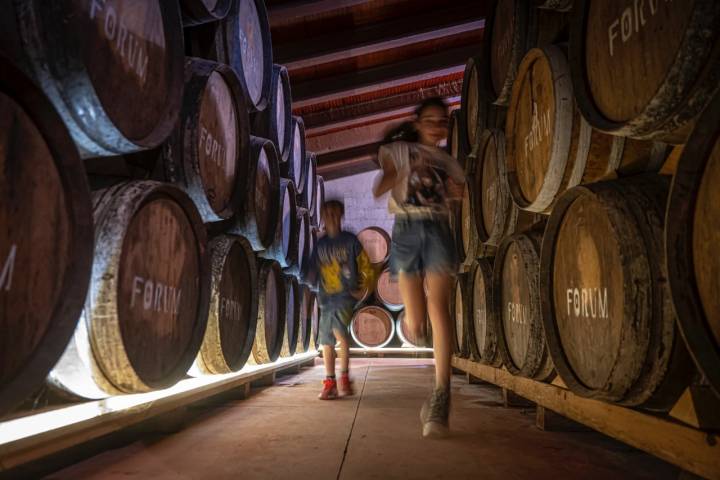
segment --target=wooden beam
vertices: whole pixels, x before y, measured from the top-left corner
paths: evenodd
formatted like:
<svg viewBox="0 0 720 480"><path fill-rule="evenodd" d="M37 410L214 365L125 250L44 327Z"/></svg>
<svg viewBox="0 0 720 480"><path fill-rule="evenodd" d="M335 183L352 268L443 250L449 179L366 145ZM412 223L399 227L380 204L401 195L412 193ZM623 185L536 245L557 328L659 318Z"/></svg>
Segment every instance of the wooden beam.
<svg viewBox="0 0 720 480"><path fill-rule="evenodd" d="M328 181L371 171L377 170L377 166L370 155L366 157L361 157L336 163L322 167L318 167L318 174L322 176L325 181Z"/></svg>
<svg viewBox="0 0 720 480"><path fill-rule="evenodd" d="M457 29L445 35L461 33L457 30L467 23L482 22L483 12L474 12L465 5L454 6L435 11L420 13L415 12L398 19L385 22L378 22L365 26L358 26L338 32L322 32L318 35L305 37L300 41L294 41L282 44L277 42L273 42L273 53L274 61L294 69L307 66L301 62L305 59L314 58L362 49L369 53L390 47L381 45L386 42L401 42L406 38L411 38L418 35L433 35L433 32Z"/></svg>
<svg viewBox="0 0 720 480"><path fill-rule="evenodd" d="M720 443L717 435L699 430L667 418L636 410L578 396L570 391L551 384L547 384L512 375L507 371L483 365L464 359L454 357L452 361L453 366L491 383L513 391L519 395L559 414L583 424L614 438L658 457L693 473L709 479L720 479Z"/></svg>

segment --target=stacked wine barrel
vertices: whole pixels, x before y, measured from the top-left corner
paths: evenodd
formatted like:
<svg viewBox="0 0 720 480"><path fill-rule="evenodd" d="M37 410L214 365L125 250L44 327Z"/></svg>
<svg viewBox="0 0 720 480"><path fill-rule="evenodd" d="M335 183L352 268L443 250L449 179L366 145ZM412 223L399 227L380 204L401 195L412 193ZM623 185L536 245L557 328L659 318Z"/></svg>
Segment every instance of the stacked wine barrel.
<svg viewBox="0 0 720 480"><path fill-rule="evenodd" d="M540 381L549 381L556 373L575 394L628 406L668 411L700 370L707 382L720 394L720 310L717 300L717 281L720 265L712 252L720 237L720 211L713 195L720 109L720 3L641 2L629 9L624 3L593 0L562 2L498 0L490 9L484 43L467 63L460 111L453 114L450 151L466 169L467 185L455 232L464 259L455 294L456 354Z"/></svg>
<svg viewBox="0 0 720 480"><path fill-rule="evenodd" d="M312 318L318 319L315 297L303 283L324 196L323 180L317 175L313 153L306 151L302 119L293 116L289 78L285 67L273 64L268 21L263 0L104 1L87 3L27 1L20 7L8 1L0 10L18 35L0 59L0 166L0 289L0 390L0 417L44 385L74 398L97 398L169 387L187 375L227 374L240 370L249 360L260 364L310 348Z"/></svg>

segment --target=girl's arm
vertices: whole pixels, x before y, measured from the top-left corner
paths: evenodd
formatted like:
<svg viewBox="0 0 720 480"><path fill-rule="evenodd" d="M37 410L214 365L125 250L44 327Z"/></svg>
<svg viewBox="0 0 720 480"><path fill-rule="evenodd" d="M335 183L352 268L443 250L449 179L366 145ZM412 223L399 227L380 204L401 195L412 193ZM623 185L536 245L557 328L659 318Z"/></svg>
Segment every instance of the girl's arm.
<svg viewBox="0 0 720 480"><path fill-rule="evenodd" d="M375 197L379 197L391 189L395 184L397 180L397 171L394 163L387 149L381 147L378 154L381 171L375 180L373 187L373 193Z"/></svg>

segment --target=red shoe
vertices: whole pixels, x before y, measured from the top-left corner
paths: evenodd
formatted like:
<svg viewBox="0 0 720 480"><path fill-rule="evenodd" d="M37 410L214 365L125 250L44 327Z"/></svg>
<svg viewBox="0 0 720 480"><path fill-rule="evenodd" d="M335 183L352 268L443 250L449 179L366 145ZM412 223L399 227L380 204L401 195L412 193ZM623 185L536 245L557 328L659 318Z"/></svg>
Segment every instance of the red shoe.
<svg viewBox="0 0 720 480"><path fill-rule="evenodd" d="M338 391L337 384L336 380L332 379L328 379L326 378L323 382L323 391L319 394L318 398L322 400L329 400L334 399L338 397Z"/></svg>
<svg viewBox="0 0 720 480"><path fill-rule="evenodd" d="M352 383L349 378L349 375L346 373L341 375L338 388L339 392L339 396L343 397L346 396L350 396L354 394Z"/></svg>

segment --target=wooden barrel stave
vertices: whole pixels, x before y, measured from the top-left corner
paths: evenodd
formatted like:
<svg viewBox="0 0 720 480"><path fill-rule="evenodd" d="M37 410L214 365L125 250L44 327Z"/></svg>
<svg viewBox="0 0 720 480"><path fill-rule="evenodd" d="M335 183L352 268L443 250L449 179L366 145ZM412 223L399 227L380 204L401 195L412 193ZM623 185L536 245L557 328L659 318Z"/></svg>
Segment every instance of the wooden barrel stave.
<svg viewBox="0 0 720 480"><path fill-rule="evenodd" d="M307 207L311 220L314 218L317 205L318 186L317 181L317 158L315 152L306 152L307 159L306 162L307 166L306 183L303 193L303 202Z"/></svg>
<svg viewBox="0 0 720 480"><path fill-rule="evenodd" d="M23 3L22 8L16 8L18 25L29 68L63 119L83 157L119 155L158 146L166 139L176 124L182 101L183 41L178 3L149 0L93 2L82 12L74 2L45 2L34 0ZM129 55L123 46L132 42L135 55Z"/></svg>
<svg viewBox="0 0 720 480"><path fill-rule="evenodd" d="M352 339L362 348L381 348L387 345L394 338L395 332L395 321L390 312L381 307L373 306L368 306L358 309L353 316L350 325L350 331Z"/></svg>
<svg viewBox="0 0 720 480"><path fill-rule="evenodd" d="M245 99L237 76L230 66L195 58L187 58L185 65L185 87L180 122L168 140L163 146L161 180L172 182L184 188L196 204L205 222L221 221L230 217L241 203L246 190L247 160L250 156L250 142L249 121Z"/></svg>
<svg viewBox="0 0 720 480"><path fill-rule="evenodd" d="M305 128L302 118L293 116L292 119L290 134L292 139L288 161L282 165L283 171L283 176L293 180L296 186L298 194L301 197L299 202L303 207L308 208L304 195L306 189L308 169L308 158L306 154L305 141Z"/></svg>
<svg viewBox="0 0 720 480"><path fill-rule="evenodd" d="M277 260L282 268L287 268L296 264L298 260L298 246L297 244L299 236L298 230L299 226L299 220L297 206L297 197L294 184L291 180L280 178L280 185L279 210L278 221L275 230L273 242L268 249L258 253L261 258Z"/></svg>
<svg viewBox="0 0 720 480"><path fill-rule="evenodd" d="M50 102L31 80L4 57L0 55L0 226L0 293L0 360L0 416L11 410L42 384L73 334L86 296L92 266L93 232L90 194L82 163L72 138Z"/></svg>
<svg viewBox="0 0 720 480"><path fill-rule="evenodd" d="M183 25L186 27L198 25L209 22L213 22L224 19L228 14L233 0L180 0Z"/></svg>
<svg viewBox="0 0 720 480"><path fill-rule="evenodd" d="M284 278L278 263L270 260L258 260L258 308L256 332L250 362L256 364L264 364L274 362L280 356L286 327L285 323L286 299Z"/></svg>
<svg viewBox="0 0 720 480"><path fill-rule="evenodd" d="M577 394L630 406L661 410L670 409L691 379L691 363L677 330L667 285L661 247L663 210L667 196L667 181L655 174L623 180L597 183L572 189L562 196L548 222L542 256L543 317L550 350L558 370L566 384ZM581 318L591 318L592 322L584 326ZM566 253L568 245L572 245L572 253Z"/></svg>
<svg viewBox="0 0 720 480"><path fill-rule="evenodd" d="M318 343L319 337L320 308L316 293L309 289L308 305L308 319L309 327L308 332L310 335L312 342L312 346L314 350L320 350L322 346Z"/></svg>
<svg viewBox="0 0 720 480"><path fill-rule="evenodd" d="M575 4L570 35L570 61L578 105L584 116L594 128L613 134L643 139L656 139L671 143L684 143L691 130L696 118L718 88L720 73L720 4L712 0L696 1L689 4L682 2L664 2L660 7L649 1L628 9L621 3L587 0L580 0ZM626 18L631 30L620 30Z"/></svg>
<svg viewBox="0 0 720 480"><path fill-rule="evenodd" d="M456 355L465 358L469 356L468 333L468 314L472 311L472 307L469 301L468 283L467 274L459 274L456 279L454 291L454 299L452 303L452 317L454 320L454 327L453 331L454 335L453 345L453 349Z"/></svg>
<svg viewBox="0 0 720 480"><path fill-rule="evenodd" d="M505 239L499 247L493 269L493 308L497 323L498 345L503 364L513 374L527 377L542 381L547 380L553 375L553 364L546 345L540 310L539 271L539 251L541 239L541 233L535 229L523 233L514 235Z"/></svg>
<svg viewBox="0 0 720 480"><path fill-rule="evenodd" d="M88 389L104 396L119 393L138 393L171 386L183 377L194 360L202 342L207 322L210 292L210 264L207 260L206 236L200 216L190 198L182 191L169 185L150 181L126 182L93 194L96 254L94 259L91 288L86 301L82 325L76 333L73 341L50 375L51 384L81 396ZM84 373L78 375L65 375L78 369ZM78 378L83 384L73 384Z"/></svg>
<svg viewBox="0 0 720 480"><path fill-rule="evenodd" d="M254 134L271 140L275 144L280 155L280 162L287 162L292 154L293 131L292 103L289 76L286 68L281 65L273 65L272 76L270 87L270 95L267 108L254 115Z"/></svg>
<svg viewBox="0 0 720 480"><path fill-rule="evenodd" d="M231 233L241 235L248 239L255 251L261 251L267 249L273 242L280 209L279 201L280 193L280 182L277 152L273 143L266 139L251 136L251 159L248 165L247 189L245 195L242 214L238 217L231 229Z"/></svg>
<svg viewBox="0 0 720 480"><path fill-rule="evenodd" d="M478 259L469 273L469 279L472 283L468 293L472 314L467 316L473 318L468 320L467 328L468 332L467 337L470 356L476 361L485 364L499 367L502 362L498 347L497 321L493 307L492 278L492 261L488 259Z"/></svg>
<svg viewBox="0 0 720 480"><path fill-rule="evenodd" d="M301 335L300 335L302 316L301 317L302 295L300 285L296 278L290 275L284 275L285 287L285 303L286 307L285 314L285 321L286 325L281 352L281 357L288 357L294 355L297 350Z"/></svg>
<svg viewBox="0 0 720 480"><path fill-rule="evenodd" d="M258 300L257 267L252 248L244 237L222 235L212 239L209 244L212 271L210 303L207 327L204 339L195 362L196 369L205 374L223 374L235 372L241 369L248 360L254 342L256 323L249 320L257 318Z"/></svg>
<svg viewBox="0 0 720 480"><path fill-rule="evenodd" d="M313 221L314 225L320 228L322 224L322 208L325 202L325 189L324 180L322 176L316 175L316 193L315 206L313 214Z"/></svg>
<svg viewBox="0 0 720 480"><path fill-rule="evenodd" d="M696 364L716 393L720 398L720 317L718 308L716 283L718 267L718 258L712 247L718 243L718 215L715 183L718 176L720 151L718 147L720 116L720 95L716 95L701 117L683 152L674 175L665 220L665 250L670 288L679 327L689 350Z"/></svg>

